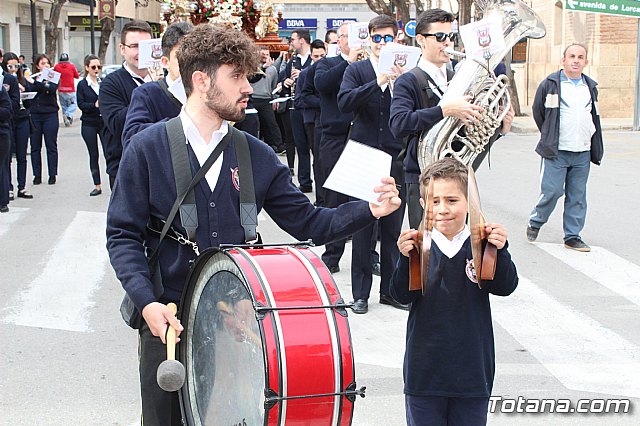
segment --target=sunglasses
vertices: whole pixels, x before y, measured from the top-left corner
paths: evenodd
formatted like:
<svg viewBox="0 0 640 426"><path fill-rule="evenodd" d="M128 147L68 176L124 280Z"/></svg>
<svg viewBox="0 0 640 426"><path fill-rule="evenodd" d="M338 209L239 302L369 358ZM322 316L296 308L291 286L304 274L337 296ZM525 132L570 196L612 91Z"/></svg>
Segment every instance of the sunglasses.
<svg viewBox="0 0 640 426"><path fill-rule="evenodd" d="M393 42L394 38L394 36L388 34L383 36L379 34L375 34L371 36L371 40L375 43L377 44L381 42L384 38L385 43L389 43Z"/></svg>
<svg viewBox="0 0 640 426"><path fill-rule="evenodd" d="M17 69L21 66L18 64L7 64L7 68L10 69Z"/></svg>
<svg viewBox="0 0 640 426"><path fill-rule="evenodd" d="M436 33L427 33L421 34L422 36L427 37L431 36L435 37L436 41L439 42L443 42L448 38L449 40L453 42L455 41L457 36L456 33L448 33L438 32Z"/></svg>
<svg viewBox="0 0 640 426"><path fill-rule="evenodd" d="M92 65L89 67L93 70L100 69L102 69L102 66L100 65Z"/></svg>

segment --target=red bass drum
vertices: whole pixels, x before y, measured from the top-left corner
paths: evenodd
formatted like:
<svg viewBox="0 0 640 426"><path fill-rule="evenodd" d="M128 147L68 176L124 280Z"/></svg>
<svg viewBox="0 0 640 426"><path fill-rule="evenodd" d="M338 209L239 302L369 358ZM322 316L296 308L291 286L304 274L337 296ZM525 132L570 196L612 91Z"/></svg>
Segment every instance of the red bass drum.
<svg viewBox="0 0 640 426"><path fill-rule="evenodd" d="M364 388L356 389L354 362L346 308L331 275L319 257L305 246L263 247L257 248L235 247L208 250L199 257L192 269L182 301L179 316L185 328L179 344L179 359L186 368L186 379L180 395L184 418L188 425L351 425L355 396L364 394Z"/></svg>

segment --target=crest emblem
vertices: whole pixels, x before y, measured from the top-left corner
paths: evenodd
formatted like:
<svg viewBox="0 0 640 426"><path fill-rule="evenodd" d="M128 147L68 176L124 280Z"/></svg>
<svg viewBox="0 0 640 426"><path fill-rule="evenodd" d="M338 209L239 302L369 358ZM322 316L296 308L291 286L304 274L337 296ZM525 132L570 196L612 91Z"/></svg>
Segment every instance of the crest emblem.
<svg viewBox="0 0 640 426"><path fill-rule="evenodd" d="M476 271L474 265L474 260L472 259L467 259L466 262L465 272L470 281L471 281L476 284L478 283L478 280L476 275Z"/></svg>
<svg viewBox="0 0 640 426"><path fill-rule="evenodd" d="M405 66L407 62L408 54L406 53L396 53L395 55L394 66L404 67Z"/></svg>
<svg viewBox="0 0 640 426"><path fill-rule="evenodd" d="M491 41L491 38L489 26L483 26L485 27L480 27L476 29L476 34L478 38L478 43L481 48L486 48L490 45Z"/></svg>
<svg viewBox="0 0 640 426"><path fill-rule="evenodd" d="M231 169L230 168L231 174L231 179L234 186L237 191L241 190L240 189L239 186L239 178L238 167L235 168Z"/></svg>
<svg viewBox="0 0 640 426"><path fill-rule="evenodd" d="M159 45L152 45L152 48L151 57L156 60L160 60L162 56L162 47Z"/></svg>
<svg viewBox="0 0 640 426"><path fill-rule="evenodd" d="M366 39L369 35L368 28L366 27L362 28L359 28L358 31L358 38L362 40Z"/></svg>

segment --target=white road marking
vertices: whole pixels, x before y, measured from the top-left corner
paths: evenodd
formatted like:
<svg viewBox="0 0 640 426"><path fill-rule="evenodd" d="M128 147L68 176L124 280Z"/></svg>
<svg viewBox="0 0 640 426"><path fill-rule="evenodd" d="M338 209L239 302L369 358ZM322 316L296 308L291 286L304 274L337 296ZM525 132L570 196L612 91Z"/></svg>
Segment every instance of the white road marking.
<svg viewBox="0 0 640 426"><path fill-rule="evenodd" d="M89 324L89 309L94 305L93 294L104 276L108 258L105 246L106 242L105 229L106 215L101 213L79 211L48 256L48 260L42 271L25 291L21 292L8 306L9 314L2 321L26 326L84 332L91 331Z"/></svg>
<svg viewBox="0 0 640 426"><path fill-rule="evenodd" d="M9 212L1 214L0 219L0 236L4 235L4 234L10 230L11 226L21 218L25 212L27 212L30 208L25 208L15 207L9 206Z"/></svg>
<svg viewBox="0 0 640 426"><path fill-rule="evenodd" d="M635 304L640 306L640 267L600 247L592 247L592 251L587 253L566 249L562 244L538 243L536 245L548 253L607 288Z"/></svg>
<svg viewBox="0 0 640 426"><path fill-rule="evenodd" d="M604 394L619 395L636 398L640 397L640 348L587 316L555 300L530 281L521 276L519 286L513 294L505 298L492 297L493 318L565 386L570 389Z"/></svg>

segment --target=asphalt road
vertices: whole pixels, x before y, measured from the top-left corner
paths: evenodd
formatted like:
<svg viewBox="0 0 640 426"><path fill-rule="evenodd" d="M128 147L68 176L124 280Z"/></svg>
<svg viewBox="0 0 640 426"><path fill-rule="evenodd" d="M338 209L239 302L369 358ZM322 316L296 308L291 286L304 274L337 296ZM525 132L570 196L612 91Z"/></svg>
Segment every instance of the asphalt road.
<svg viewBox="0 0 640 426"><path fill-rule="evenodd" d="M640 199L640 133L610 132L605 134L606 150L603 166L592 168L588 193L589 211L583 239L595 249L590 253L576 253L562 248L561 204L541 232L537 243L529 244L524 237L527 218L537 198L539 158L533 151L537 135L509 135L490 154L491 170L485 164L477 174L486 218L504 224L510 232L510 249L520 276L520 286L511 297L492 299L497 365L493 396L501 398L504 411L516 411L517 397L526 398L528 407L534 399L568 399L575 405L579 399L630 399L629 413L608 414L554 413L490 413L489 424L640 425L640 333L640 262L637 258ZM108 263L103 231L109 194L107 177L103 196L88 197L92 187L86 150L76 125L59 131L60 171L57 185L28 186L36 198L11 202L9 213L0 215L0 334L4 348L0 360L0 425L136 425L140 408L137 373L137 337L120 319L118 307L123 292ZM402 366L406 313L377 303L376 281L368 315L349 315L355 356L357 384L367 386L367 398L357 400L353 425L404 425L404 401L402 393ZM286 243L292 240L265 215L259 227L265 241ZM335 278L346 301L350 299L349 267L351 258L347 250ZM598 410L600 402L588 403Z"/></svg>

